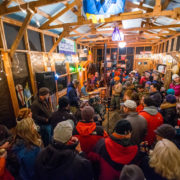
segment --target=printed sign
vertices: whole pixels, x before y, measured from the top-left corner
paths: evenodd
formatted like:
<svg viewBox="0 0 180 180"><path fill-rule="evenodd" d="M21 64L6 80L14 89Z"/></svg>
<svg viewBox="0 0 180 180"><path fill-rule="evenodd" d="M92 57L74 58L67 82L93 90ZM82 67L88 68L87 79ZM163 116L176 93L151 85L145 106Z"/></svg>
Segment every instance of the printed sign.
<svg viewBox="0 0 180 180"><path fill-rule="evenodd" d="M69 55L76 54L76 45L74 41L64 38L63 38L59 44L59 52L65 54L65 55Z"/></svg>

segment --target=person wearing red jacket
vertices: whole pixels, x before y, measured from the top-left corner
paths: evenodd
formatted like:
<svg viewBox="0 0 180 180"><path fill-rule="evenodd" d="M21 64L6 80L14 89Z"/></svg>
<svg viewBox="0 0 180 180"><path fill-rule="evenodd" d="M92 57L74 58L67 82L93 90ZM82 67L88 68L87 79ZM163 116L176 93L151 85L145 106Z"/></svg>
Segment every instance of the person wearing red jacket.
<svg viewBox="0 0 180 180"><path fill-rule="evenodd" d="M108 138L99 140L92 152L89 153L88 158L92 161L94 169L95 177L100 180L110 180L119 179L120 174L123 167L127 164L137 164L139 160L138 151L138 146L136 145L132 145L130 140L131 136L132 128L130 123L126 120L122 119L123 120L118 121L112 134Z"/></svg>
<svg viewBox="0 0 180 180"><path fill-rule="evenodd" d="M81 145L82 151L86 153L87 154L92 151L93 147L94 147L98 140L100 140L100 139L108 136L101 126L97 126L93 119L94 115L94 109L90 106L86 106L81 110L82 121L79 121L73 131L73 136L76 136L79 140Z"/></svg>
<svg viewBox="0 0 180 180"><path fill-rule="evenodd" d="M147 134L145 138L145 141L148 141L148 144L151 145L152 145L155 140L156 136L154 132L154 130L158 127L163 124L163 119L162 115L158 112L157 107L155 107L155 103L151 97L146 97L144 100L144 107L143 111L142 111L138 114L142 116L146 119L147 123Z"/></svg>
<svg viewBox="0 0 180 180"><path fill-rule="evenodd" d="M144 85L147 80L148 82L150 75L150 73L149 72L145 72L145 75L141 77L140 82L140 84Z"/></svg>
<svg viewBox="0 0 180 180"><path fill-rule="evenodd" d="M3 180L14 180L14 178L6 168L6 163L7 151L4 149L0 149L0 179Z"/></svg>

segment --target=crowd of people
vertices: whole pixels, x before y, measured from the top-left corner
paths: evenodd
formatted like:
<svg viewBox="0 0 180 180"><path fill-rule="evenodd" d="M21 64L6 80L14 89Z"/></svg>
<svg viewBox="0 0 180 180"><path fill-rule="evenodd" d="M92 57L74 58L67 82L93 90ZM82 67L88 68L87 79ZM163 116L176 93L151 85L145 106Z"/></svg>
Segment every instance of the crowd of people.
<svg viewBox="0 0 180 180"><path fill-rule="evenodd" d="M116 110L120 118L116 118L111 130L108 134L102 125L97 122L94 108L86 102L80 103L77 90L79 83L76 79L70 83L67 89L67 96L59 97L58 108L57 112L53 112L49 101L50 92L48 88L40 88L38 93L30 109L26 108L21 109L17 118L16 126L9 130L3 125L0 125L0 180L78 180L176 180L180 180L180 134L179 129L180 110L179 106L180 86L180 77L176 73L172 77L172 82L169 89L164 88L164 80L157 71L147 71L141 76L137 71L133 71L126 77L114 74L109 80L111 99L111 109ZM85 82L81 91L86 95L87 82ZM97 81L97 73L94 80Z"/></svg>

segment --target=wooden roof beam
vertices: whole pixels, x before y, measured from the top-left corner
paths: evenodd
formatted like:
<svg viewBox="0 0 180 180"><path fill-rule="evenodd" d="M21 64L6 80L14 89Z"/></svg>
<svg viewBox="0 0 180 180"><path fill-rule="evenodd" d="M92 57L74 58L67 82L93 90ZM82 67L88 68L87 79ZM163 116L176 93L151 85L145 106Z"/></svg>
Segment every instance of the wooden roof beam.
<svg viewBox="0 0 180 180"><path fill-rule="evenodd" d="M162 5L162 10L166 9L171 1L172 0L165 0L165 1Z"/></svg>
<svg viewBox="0 0 180 180"><path fill-rule="evenodd" d="M1 9L5 7L7 7L11 4L12 0L4 0L0 5L0 9Z"/></svg>
<svg viewBox="0 0 180 180"><path fill-rule="evenodd" d="M27 10L26 9L29 7L30 9L34 9L34 8L48 5L58 3L65 2L65 0L40 0L38 1L34 1L27 3L21 4L21 8ZM7 8L5 7L1 8L0 15L1 16L2 16L13 13L21 11L21 9L20 10L19 5L16 6Z"/></svg>
<svg viewBox="0 0 180 180"><path fill-rule="evenodd" d="M144 7L143 5L144 4L140 2L139 6L138 4L135 4L129 1L126 1L126 7L129 8L138 8L146 11L147 12L152 12L153 10L153 8Z"/></svg>
<svg viewBox="0 0 180 180"><path fill-rule="evenodd" d="M139 31L143 31L155 29L163 29L175 27L180 27L180 24L174 24L176 25L172 25L156 26L147 27L139 28L134 28L126 29L122 29L120 30L124 32ZM78 36L89 35L104 34L109 34L113 32L113 30L111 31L100 31L85 33L82 34L82 33L73 34L69 35L66 36L68 37L73 37ZM173 33L162 33L160 34L164 36L167 35L174 35L174 31ZM152 34L156 35L155 33Z"/></svg>
<svg viewBox="0 0 180 180"><path fill-rule="evenodd" d="M28 26L30 22L33 15L29 10L24 21L21 27L20 28L20 29L16 37L16 39L13 43L11 47L10 54L11 58L13 58L15 52L24 34L25 33Z"/></svg>
<svg viewBox="0 0 180 180"><path fill-rule="evenodd" d="M65 13L70 10L76 5L77 5L77 1L79 0L75 0L73 3L69 4L67 3L65 4L66 8L65 8L58 13L54 16L52 17L39 28L42 29L46 29L46 27L48 27L50 23L51 23L61 16Z"/></svg>
<svg viewBox="0 0 180 180"><path fill-rule="evenodd" d="M66 35L69 33L68 30L64 29L64 30L59 37L51 49L50 48L49 54L53 53L56 48L60 42L65 36Z"/></svg>
<svg viewBox="0 0 180 180"><path fill-rule="evenodd" d="M36 11L37 9L37 13L44 17L48 19L52 18L51 17L50 15L44 12L37 8ZM62 24L64 23L57 19L53 22L56 22L58 24Z"/></svg>
<svg viewBox="0 0 180 180"><path fill-rule="evenodd" d="M149 18L162 16L175 17L177 18L177 10L179 10L179 8L175 9L173 10L158 11L147 13L143 13L142 11L138 11L134 12L123 13L118 16L114 16L109 18L105 18L105 23L109 23L114 22L125 20L131 19L144 18ZM68 26L83 25L92 24L92 20L83 20L85 21L80 21L71 23L67 23L62 25L59 25L49 26L44 29L50 29L59 28L63 27Z"/></svg>

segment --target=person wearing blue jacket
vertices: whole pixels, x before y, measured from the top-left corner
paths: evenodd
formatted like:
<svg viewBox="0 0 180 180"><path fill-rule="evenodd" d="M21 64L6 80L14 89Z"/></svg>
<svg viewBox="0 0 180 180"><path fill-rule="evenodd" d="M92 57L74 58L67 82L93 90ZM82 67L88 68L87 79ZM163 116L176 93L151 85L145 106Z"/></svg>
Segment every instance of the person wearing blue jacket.
<svg viewBox="0 0 180 180"><path fill-rule="evenodd" d="M73 82L72 82L68 85L67 92L67 97L69 98L70 106L78 107L79 96L78 98L76 90L77 89L79 85L79 81L77 80L73 80Z"/></svg>
<svg viewBox="0 0 180 180"><path fill-rule="evenodd" d="M34 168L35 160L37 156L41 149L42 143L41 139L36 129L35 123L34 123L33 119L29 118L25 118L20 121L17 122L17 125L14 132L15 132L14 137L15 135L15 141L13 145L12 150L16 155L18 159L20 166L20 178L23 180L34 180L35 178L35 172Z"/></svg>

